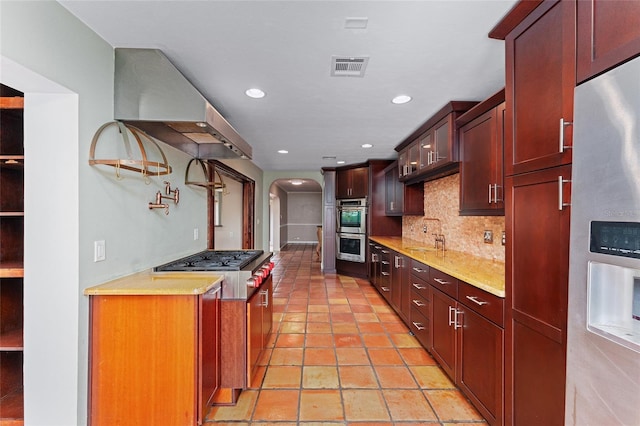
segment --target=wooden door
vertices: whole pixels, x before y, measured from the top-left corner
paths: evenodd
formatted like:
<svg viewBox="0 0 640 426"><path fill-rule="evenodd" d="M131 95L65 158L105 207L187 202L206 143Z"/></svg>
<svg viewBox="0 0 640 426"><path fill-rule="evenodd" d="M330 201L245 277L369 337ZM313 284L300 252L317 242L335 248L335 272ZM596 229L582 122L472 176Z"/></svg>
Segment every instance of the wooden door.
<svg viewBox="0 0 640 426"><path fill-rule="evenodd" d="M495 155L497 131L497 109L492 109L461 128L460 133L461 166L460 177L460 208L461 214L475 214L492 210L494 205L490 200L494 193L493 189L494 179Z"/></svg>
<svg viewBox="0 0 640 426"><path fill-rule="evenodd" d="M220 290L213 292L208 292L199 297L199 311L200 325L198 333L199 347L199 369L198 380L200 384L198 387L199 391L199 411L198 416L199 424L203 422L214 395L220 385L220 298L219 300Z"/></svg>
<svg viewBox="0 0 640 426"><path fill-rule="evenodd" d="M582 0L577 2L577 79L580 83L625 61L640 54L640 1L604 0Z"/></svg>
<svg viewBox="0 0 640 426"><path fill-rule="evenodd" d="M251 385L251 380L255 367L257 366L262 348L262 340L263 336L262 329L262 321L263 297L260 293L260 289L258 289L251 297L247 303L247 386Z"/></svg>
<svg viewBox="0 0 640 426"><path fill-rule="evenodd" d="M458 384L479 409L482 415L493 425L503 425L503 394L504 330L466 307L458 305L463 312L459 317L464 326L458 330Z"/></svg>
<svg viewBox="0 0 640 426"><path fill-rule="evenodd" d="M456 309L457 302L447 295L432 287L431 296L432 317L431 320L431 337L432 341L431 354L455 383L456 377L456 334L454 326L449 323L453 318L452 310Z"/></svg>
<svg viewBox="0 0 640 426"><path fill-rule="evenodd" d="M575 83L575 2L565 0L543 2L506 36L506 89L505 94L507 107L505 117L505 176L571 163L571 150L560 146L572 146L572 129L570 125L561 125L561 119L565 124L573 121L573 94Z"/></svg>
<svg viewBox="0 0 640 426"><path fill-rule="evenodd" d="M507 343L506 350L506 383L507 401L512 401L512 405L506 407L507 423L558 425L564 422L564 403L568 276L570 207L570 190L571 166L563 166L537 172L507 178L506 230L507 234L506 257L506 298L508 317L506 324Z"/></svg>
<svg viewBox="0 0 640 426"><path fill-rule="evenodd" d="M351 169L351 189L350 198L362 198L368 196L369 180L369 171L368 167L358 167L360 168Z"/></svg>

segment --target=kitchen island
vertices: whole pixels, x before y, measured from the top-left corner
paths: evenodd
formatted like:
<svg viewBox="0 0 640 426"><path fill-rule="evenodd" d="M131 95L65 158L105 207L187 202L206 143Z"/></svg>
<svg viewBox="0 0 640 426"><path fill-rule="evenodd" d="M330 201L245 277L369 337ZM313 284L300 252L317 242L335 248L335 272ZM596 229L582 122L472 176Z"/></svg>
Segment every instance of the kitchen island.
<svg viewBox="0 0 640 426"><path fill-rule="evenodd" d="M151 424L194 425L201 424L220 382L220 292L223 276L213 273L154 273L150 270L137 273L86 289L83 294L90 296L89 393L89 423L93 425L132 424Z"/></svg>

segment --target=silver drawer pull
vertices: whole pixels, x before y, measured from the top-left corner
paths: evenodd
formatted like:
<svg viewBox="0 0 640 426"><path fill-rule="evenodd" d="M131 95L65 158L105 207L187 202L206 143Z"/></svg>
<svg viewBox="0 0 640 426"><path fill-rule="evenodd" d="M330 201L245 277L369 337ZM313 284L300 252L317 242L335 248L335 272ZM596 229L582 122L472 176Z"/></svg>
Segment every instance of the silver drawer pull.
<svg viewBox="0 0 640 426"><path fill-rule="evenodd" d="M389 276L390 274L391 273L387 272L382 271L381 274L385 276Z"/></svg>
<svg viewBox="0 0 640 426"><path fill-rule="evenodd" d="M390 252L386 250L381 250L382 253L387 254Z"/></svg>
<svg viewBox="0 0 640 426"><path fill-rule="evenodd" d="M426 270L420 268L414 267L411 268L416 272L421 273L426 272Z"/></svg>
<svg viewBox="0 0 640 426"><path fill-rule="evenodd" d="M425 330L425 328L421 323L413 322L412 322L414 326L415 326L417 330Z"/></svg>
<svg viewBox="0 0 640 426"><path fill-rule="evenodd" d="M384 292L388 292L391 290L387 287L383 287L385 286L381 287L381 288Z"/></svg>
<svg viewBox="0 0 640 426"><path fill-rule="evenodd" d="M415 288L419 290L423 290L427 288L426 286L423 286L417 283L412 283L412 286Z"/></svg>
<svg viewBox="0 0 640 426"><path fill-rule="evenodd" d="M390 263L390 262L383 260L382 259L381 263L387 265L391 264Z"/></svg>
<svg viewBox="0 0 640 426"><path fill-rule="evenodd" d="M467 299L475 303L480 306L488 304L488 302L480 300L477 297L473 296L466 296Z"/></svg>
<svg viewBox="0 0 640 426"><path fill-rule="evenodd" d="M426 306L426 304L421 302L420 300L414 299L412 301L416 306L421 307Z"/></svg>
<svg viewBox="0 0 640 426"><path fill-rule="evenodd" d="M441 279L435 278L434 277L434 281L435 281L440 284L443 285L447 285L452 283L449 282Z"/></svg>

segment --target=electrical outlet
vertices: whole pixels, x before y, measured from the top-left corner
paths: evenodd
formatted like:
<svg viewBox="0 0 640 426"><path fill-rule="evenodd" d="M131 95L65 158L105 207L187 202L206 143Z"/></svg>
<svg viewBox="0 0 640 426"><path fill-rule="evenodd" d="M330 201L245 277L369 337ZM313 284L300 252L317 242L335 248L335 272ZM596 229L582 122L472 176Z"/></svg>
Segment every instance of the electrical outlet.
<svg viewBox="0 0 640 426"><path fill-rule="evenodd" d="M502 231L501 244L504 246L506 243L506 232L504 231Z"/></svg>
<svg viewBox="0 0 640 426"><path fill-rule="evenodd" d="M423 233L427 233L427 226L425 225L424 224L422 229Z"/></svg>
<svg viewBox="0 0 640 426"><path fill-rule="evenodd" d="M106 258L106 247L105 242L104 240L100 240L98 241L94 241L94 262L104 261Z"/></svg>
<svg viewBox="0 0 640 426"><path fill-rule="evenodd" d="M197 227L193 229L193 238L194 240L198 240L199 238L199 227L198 229Z"/></svg>
<svg viewBox="0 0 640 426"><path fill-rule="evenodd" d="M485 230L484 233L484 242L488 244L492 244L493 242L493 235L492 231L488 230Z"/></svg>

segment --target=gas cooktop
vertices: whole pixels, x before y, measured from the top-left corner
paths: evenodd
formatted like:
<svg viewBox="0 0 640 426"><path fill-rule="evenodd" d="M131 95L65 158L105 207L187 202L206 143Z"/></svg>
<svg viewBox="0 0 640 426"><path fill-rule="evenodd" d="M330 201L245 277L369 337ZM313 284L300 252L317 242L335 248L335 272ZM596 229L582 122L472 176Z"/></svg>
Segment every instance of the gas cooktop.
<svg viewBox="0 0 640 426"><path fill-rule="evenodd" d="M239 271L263 254L263 250L208 250L179 259L154 268L155 272L166 271Z"/></svg>

